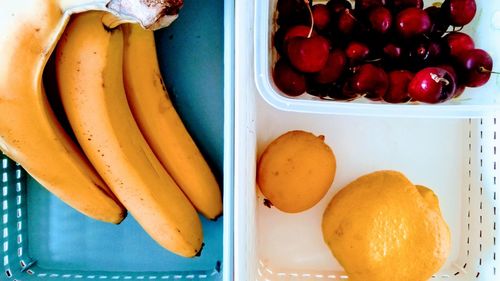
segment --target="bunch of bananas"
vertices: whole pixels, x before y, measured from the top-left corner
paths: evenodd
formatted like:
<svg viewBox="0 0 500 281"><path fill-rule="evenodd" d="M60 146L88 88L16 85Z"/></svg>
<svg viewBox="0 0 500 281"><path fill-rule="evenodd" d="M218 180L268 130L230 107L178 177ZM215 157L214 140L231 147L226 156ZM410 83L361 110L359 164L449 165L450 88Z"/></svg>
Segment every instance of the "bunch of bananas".
<svg viewBox="0 0 500 281"><path fill-rule="evenodd" d="M197 211L212 220L221 214L222 206L220 189L209 167L184 126L168 96L158 66L153 32L133 23L116 24L121 19L101 11L86 11L79 6L79 12L70 16L62 7L67 0L5 0L0 3L0 95L0 150L23 166L26 171L46 188L76 210L94 219L117 224L124 219L128 210L148 234L163 247L181 256L190 257L197 255L201 249L203 238L202 227ZM46 96L42 80L42 74L49 58L54 51L58 91L65 112L77 142L63 129Z"/></svg>

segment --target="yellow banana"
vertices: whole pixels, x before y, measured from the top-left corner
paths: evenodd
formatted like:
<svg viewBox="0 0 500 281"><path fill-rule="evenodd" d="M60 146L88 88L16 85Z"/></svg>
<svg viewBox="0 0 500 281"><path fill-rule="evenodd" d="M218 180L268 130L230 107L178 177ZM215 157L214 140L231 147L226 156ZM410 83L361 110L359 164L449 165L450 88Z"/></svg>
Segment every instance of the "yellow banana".
<svg viewBox="0 0 500 281"><path fill-rule="evenodd" d="M0 1L0 148L7 156L21 164L29 174L50 191L75 209L90 217L107 222L119 223L127 213L90 164L78 147L72 141L61 127L49 105L41 80L44 67L59 37L67 22L67 17L60 8L57 1L49 0L39 1L35 0L11 1Z"/></svg>
<svg viewBox="0 0 500 281"><path fill-rule="evenodd" d="M134 117L147 141L160 161L190 200L197 210L209 219L215 219L222 211L222 202L220 190L216 180L208 165L186 129L171 102L163 82L157 59L153 32L142 28L136 24L123 24L122 28L124 33L125 46L124 51L124 82L128 101Z"/></svg>
<svg viewBox="0 0 500 281"><path fill-rule="evenodd" d="M200 251L203 238L201 223L195 209L158 160L142 135L134 119L127 103L123 80L122 64L123 60L123 35L121 29L108 29L102 22L102 18L105 14L101 12L87 12L75 16L68 26L56 51L56 73L62 102L73 130L82 148L96 169L116 195L147 233L163 247L181 256L192 257Z"/></svg>

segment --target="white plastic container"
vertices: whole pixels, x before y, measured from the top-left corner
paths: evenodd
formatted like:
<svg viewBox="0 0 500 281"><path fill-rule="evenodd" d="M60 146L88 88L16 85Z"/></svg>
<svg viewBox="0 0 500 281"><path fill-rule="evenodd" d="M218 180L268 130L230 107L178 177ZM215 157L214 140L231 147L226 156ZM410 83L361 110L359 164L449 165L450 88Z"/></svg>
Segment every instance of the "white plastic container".
<svg viewBox="0 0 500 281"><path fill-rule="evenodd" d="M500 111L492 112L496 105L475 104L477 106L445 104L437 106L382 105L374 104L322 102L311 100L290 100L271 92L263 92L261 77L258 73L256 82L250 78L260 71L259 58L254 57L252 31L254 21L265 20L257 11L252 18L253 8L266 3L260 0L255 7L250 1L239 1L235 8L235 17L238 21L235 30L235 129L234 184L235 190L234 275L237 280L275 281L288 280L350 280L348 276L323 241L320 224L323 211L336 192L357 177L376 170L391 169L403 172L413 182L431 187L439 197L441 209L451 231L452 247L448 260L432 280L468 281L472 280L489 281L500 280L500 192ZM256 185L256 162L264 148L279 135L293 129L300 129L324 135L337 156L337 172L335 180L327 195L313 209L297 214L287 214L263 205L263 199ZM468 115L483 116L477 119L463 118L433 118L439 116L459 117ZM271 102L282 99L283 104ZM416 115L423 118L408 118Z"/></svg>
<svg viewBox="0 0 500 281"><path fill-rule="evenodd" d="M275 9L277 0L263 1L255 1L254 60L256 68L255 75L256 84L264 99L278 109L287 111L338 114L382 116L452 117L479 117L487 111L491 112L500 109L500 77L494 74L485 86L478 88L467 88L464 94L460 97L437 105L407 103L409 104L390 104L371 101L365 98L361 98L354 101L333 101L323 100L307 94L294 98L288 97L279 90L274 83L272 76L272 70L277 58L277 53L272 44L272 36L277 27L275 23L276 14ZM476 46L489 52L494 62L494 70L500 69L500 1L484 0L476 0L478 9L474 20L463 29L474 39ZM435 0L424 0L426 6L432 4ZM313 3L327 2L322 0Z"/></svg>

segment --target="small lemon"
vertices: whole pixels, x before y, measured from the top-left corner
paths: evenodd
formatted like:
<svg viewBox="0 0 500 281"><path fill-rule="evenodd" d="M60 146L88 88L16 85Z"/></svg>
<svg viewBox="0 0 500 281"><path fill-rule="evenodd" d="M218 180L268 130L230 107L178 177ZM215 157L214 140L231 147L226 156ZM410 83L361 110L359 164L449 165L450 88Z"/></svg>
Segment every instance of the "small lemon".
<svg viewBox="0 0 500 281"><path fill-rule="evenodd" d="M336 161L335 156L332 150L324 141L324 136L316 136L311 133L303 131L291 131L282 135L269 144L262 154L258 163L257 172L257 183L264 196L277 208L284 212L295 213L303 211L312 207L322 199L330 187L334 179L336 168Z"/></svg>

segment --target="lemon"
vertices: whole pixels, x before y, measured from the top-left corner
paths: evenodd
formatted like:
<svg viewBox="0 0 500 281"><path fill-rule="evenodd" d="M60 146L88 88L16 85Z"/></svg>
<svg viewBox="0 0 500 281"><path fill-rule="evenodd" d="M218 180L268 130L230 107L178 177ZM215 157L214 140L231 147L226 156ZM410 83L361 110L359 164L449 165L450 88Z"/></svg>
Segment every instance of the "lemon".
<svg viewBox="0 0 500 281"><path fill-rule="evenodd" d="M431 190L423 186L415 186L401 173L394 171L379 171L361 177L349 184L335 195L324 212L322 226L324 239L333 254L349 275L352 281L426 281L442 267L450 251L450 234L449 229L441 214L437 197Z"/></svg>
<svg viewBox="0 0 500 281"><path fill-rule="evenodd" d="M282 135L269 144L262 154L258 163L257 172L257 183L264 196L277 208L282 211L290 213L295 213L307 210L319 202L324 196L332 184L336 170L336 161L335 156L332 150L324 141L324 136L316 136L309 132L297 130L290 131Z"/></svg>

